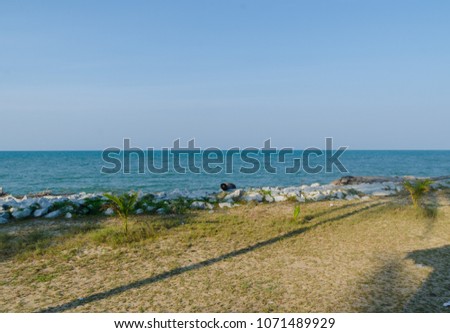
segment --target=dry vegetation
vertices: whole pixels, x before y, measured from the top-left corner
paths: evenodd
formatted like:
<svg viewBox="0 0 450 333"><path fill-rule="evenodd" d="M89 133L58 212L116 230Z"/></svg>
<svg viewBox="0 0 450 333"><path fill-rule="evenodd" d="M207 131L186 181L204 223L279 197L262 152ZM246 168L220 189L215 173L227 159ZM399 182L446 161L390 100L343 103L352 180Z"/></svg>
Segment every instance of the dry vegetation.
<svg viewBox="0 0 450 333"><path fill-rule="evenodd" d="M202 211L190 211L183 215L163 216L141 216L130 220L130 233L126 239L116 219L59 220L52 222L39 220L0 226L0 312L60 311L81 312L297 312L449 312L442 304L450 300L450 191L431 192L427 198L427 209L419 212L408 204L406 197L353 202L338 201L303 204L299 218L293 218L295 203L249 205L227 210L217 210L212 214Z"/></svg>

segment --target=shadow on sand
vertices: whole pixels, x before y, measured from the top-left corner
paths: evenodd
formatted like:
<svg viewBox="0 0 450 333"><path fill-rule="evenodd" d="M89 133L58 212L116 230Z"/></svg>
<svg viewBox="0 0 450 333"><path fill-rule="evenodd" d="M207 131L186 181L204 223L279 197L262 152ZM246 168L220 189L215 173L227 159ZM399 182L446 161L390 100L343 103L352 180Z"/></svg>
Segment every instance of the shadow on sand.
<svg viewBox="0 0 450 333"><path fill-rule="evenodd" d="M409 300L404 309L405 312L446 312L450 313L450 307L444 307L443 304L450 301L450 245L432 249L421 250L410 252L406 258L411 259L417 264L432 267L433 271L421 287L410 300Z"/></svg>
<svg viewBox="0 0 450 333"><path fill-rule="evenodd" d="M327 219L310 226L305 226L292 231L235 251L230 252L222 255L193 264L177 268L143 279L102 292L92 294L83 298L77 299L64 304L39 310L38 312L61 312L69 310L100 300L104 299L135 289L154 283L180 275L187 272L204 268L225 260L243 255L259 249L296 236L322 225L332 223L354 215L359 214L379 206L384 205L384 203L381 202L365 206L356 210Z"/></svg>

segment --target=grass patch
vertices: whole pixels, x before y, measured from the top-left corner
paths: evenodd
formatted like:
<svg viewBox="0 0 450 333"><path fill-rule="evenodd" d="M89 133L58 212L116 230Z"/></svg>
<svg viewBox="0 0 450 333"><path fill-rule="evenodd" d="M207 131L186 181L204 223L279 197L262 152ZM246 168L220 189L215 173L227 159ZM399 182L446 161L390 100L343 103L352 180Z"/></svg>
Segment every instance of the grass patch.
<svg viewBox="0 0 450 333"><path fill-rule="evenodd" d="M35 230L22 234L17 235L13 235L6 233L0 233L0 254L1 258L5 258L24 252L30 252L38 254L44 252L51 244L52 240L52 236L50 233L43 230Z"/></svg>
<svg viewBox="0 0 450 333"><path fill-rule="evenodd" d="M43 283L52 281L56 276L55 274L40 274L36 276L36 281L40 283Z"/></svg>

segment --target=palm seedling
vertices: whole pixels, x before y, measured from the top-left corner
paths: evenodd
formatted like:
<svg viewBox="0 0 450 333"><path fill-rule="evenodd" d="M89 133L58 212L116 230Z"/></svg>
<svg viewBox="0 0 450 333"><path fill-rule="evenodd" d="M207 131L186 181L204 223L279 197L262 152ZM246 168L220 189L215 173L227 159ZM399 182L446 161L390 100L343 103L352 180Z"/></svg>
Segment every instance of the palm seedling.
<svg viewBox="0 0 450 333"><path fill-rule="evenodd" d="M404 188L408 191L412 200L414 207L418 208L420 204L420 202L425 193L429 192L431 188L431 184L434 182L430 179L419 179L413 182L407 181L406 180L403 184Z"/></svg>
<svg viewBox="0 0 450 333"><path fill-rule="evenodd" d="M128 234L128 220L129 216L133 211L135 207L138 200L138 193L134 192L129 192L131 193L127 193L120 195L116 195L105 193L104 196L111 202L111 207L121 219L124 229L125 234Z"/></svg>

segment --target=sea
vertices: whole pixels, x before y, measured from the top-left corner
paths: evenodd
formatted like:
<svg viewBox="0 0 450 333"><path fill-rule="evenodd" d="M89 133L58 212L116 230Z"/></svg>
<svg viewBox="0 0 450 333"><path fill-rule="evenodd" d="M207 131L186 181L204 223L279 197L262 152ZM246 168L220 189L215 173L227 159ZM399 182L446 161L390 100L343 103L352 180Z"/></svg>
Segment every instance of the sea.
<svg viewBox="0 0 450 333"><path fill-rule="evenodd" d="M404 176L433 177L450 175L450 151L431 150L427 151L377 151L347 150L338 158L345 170L332 165L327 171L325 156L310 155L309 168L291 168L295 165L294 158L303 161L304 151L296 151L283 159L281 152L272 153L269 158L259 152L253 155L253 164L235 157L227 163L216 163L212 172L203 168L204 157L200 154L195 154L190 166L195 165L201 170L187 168L188 156L181 156L179 165L185 168L185 173L175 169L170 160L162 162L164 154L160 151L155 153L151 162L155 166L168 165L168 170L157 173L148 171L149 162L147 157L142 161L139 156L131 156L128 173L124 168L123 153L116 155L116 160L121 162L122 169L112 174L104 171L112 169L113 164L104 160L100 151L0 151L0 186L4 192L19 195L49 191L55 194L114 192L118 193L132 190L147 192L172 191L176 189L190 191L205 190L218 191L222 182L230 182L241 188L273 186L287 187L316 183L325 184L344 176Z"/></svg>

